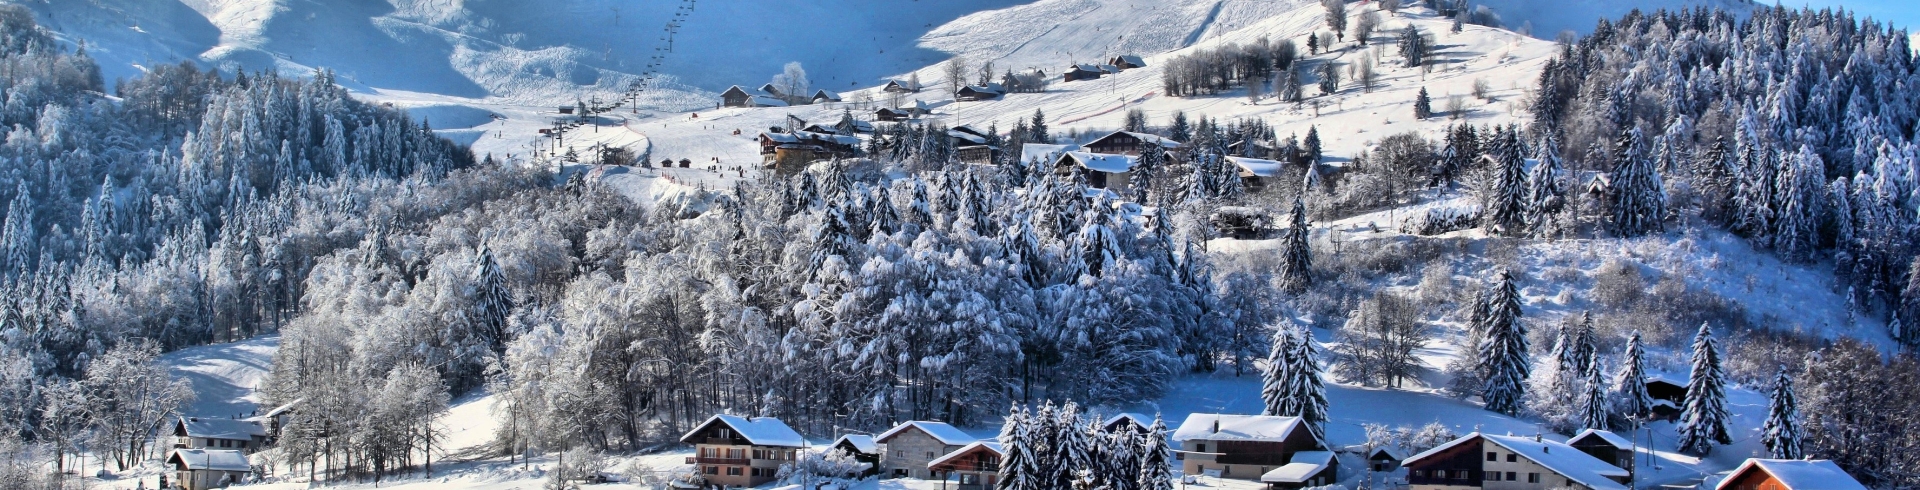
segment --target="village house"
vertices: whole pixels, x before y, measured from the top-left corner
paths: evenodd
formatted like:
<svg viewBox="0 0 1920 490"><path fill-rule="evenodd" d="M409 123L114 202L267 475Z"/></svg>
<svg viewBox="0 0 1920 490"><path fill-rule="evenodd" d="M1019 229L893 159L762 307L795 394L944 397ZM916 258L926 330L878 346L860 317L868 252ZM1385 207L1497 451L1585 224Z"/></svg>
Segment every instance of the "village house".
<svg viewBox="0 0 1920 490"><path fill-rule="evenodd" d="M956 101L974 101L994 99L1002 96L1007 92L1001 83L989 83L984 85L967 85L958 89L955 95Z"/></svg>
<svg viewBox="0 0 1920 490"><path fill-rule="evenodd" d="M872 123L855 119L850 115L845 116L838 122L834 126L835 133L844 135L863 134L869 134L874 133L875 129Z"/></svg>
<svg viewBox="0 0 1920 490"><path fill-rule="evenodd" d="M880 108L875 111L874 118L876 121L887 122L895 122L904 121L910 118L910 114L904 111L888 108Z"/></svg>
<svg viewBox="0 0 1920 490"><path fill-rule="evenodd" d="M172 432L176 439L173 447L191 449L228 449L250 452L260 450L267 440L268 430L260 423L255 421L197 417L181 417L176 420Z"/></svg>
<svg viewBox="0 0 1920 490"><path fill-rule="evenodd" d="M902 82L897 80L889 80L882 88L882 92L887 93L914 93L919 91L918 87L909 86L912 84Z"/></svg>
<svg viewBox="0 0 1920 490"><path fill-rule="evenodd" d="M883 475L896 478L905 477L924 479L932 479L929 463L960 448L978 440L944 422L910 421L899 425L874 437L875 441L884 446L881 461Z"/></svg>
<svg viewBox="0 0 1920 490"><path fill-rule="evenodd" d="M1586 429L1568 440L1567 444L1613 466L1627 470L1631 474L1634 469L1634 443L1621 436L1609 431L1593 429Z"/></svg>
<svg viewBox="0 0 1920 490"><path fill-rule="evenodd" d="M758 138L764 164L772 168L777 168L789 173L817 160L852 156L858 153L861 140L854 136L801 131L790 133L761 133Z"/></svg>
<svg viewBox="0 0 1920 490"><path fill-rule="evenodd" d="M838 93L819 88L815 93L811 99L811 103L815 104L819 104L831 102L841 102L842 98Z"/></svg>
<svg viewBox="0 0 1920 490"><path fill-rule="evenodd" d="M1135 157L1124 155L1086 152L1082 151L1068 151L1061 154L1054 162L1055 173L1062 176L1070 176L1076 171L1082 172L1090 188L1103 189L1119 192L1126 190L1132 168L1136 161Z"/></svg>
<svg viewBox="0 0 1920 490"><path fill-rule="evenodd" d="M1152 134L1123 131L1115 131L1085 144L1081 145L1087 152L1139 156L1148 145L1158 145L1169 153L1170 158L1184 146L1179 142Z"/></svg>
<svg viewBox="0 0 1920 490"><path fill-rule="evenodd" d="M1338 479L1338 459L1334 453L1329 451L1301 451L1293 454L1287 464L1261 475L1259 481L1267 484L1270 490L1289 490L1330 485Z"/></svg>
<svg viewBox="0 0 1920 490"><path fill-rule="evenodd" d="M1716 486L1716 490L1867 490L1864 486L1829 460L1788 460L1755 458L1746 460Z"/></svg>
<svg viewBox="0 0 1920 490"><path fill-rule="evenodd" d="M1587 490L1626 490L1630 473L1566 444L1534 437L1490 435L1476 432L1408 458L1401 464L1409 470L1407 481L1412 490L1453 490L1471 488L1483 488L1489 490L1537 490L1560 489Z"/></svg>
<svg viewBox="0 0 1920 490"><path fill-rule="evenodd" d="M1265 186L1267 180L1277 176L1283 167L1282 163L1278 161L1245 157L1228 156L1224 158L1239 168L1239 175L1244 186L1256 190Z"/></svg>
<svg viewBox="0 0 1920 490"><path fill-rule="evenodd" d="M722 103L722 107L738 107L740 108L753 107L752 102L753 95L747 92L738 85L734 85L721 94Z"/></svg>
<svg viewBox="0 0 1920 490"><path fill-rule="evenodd" d="M1290 464L1295 453L1307 451L1325 451L1327 447L1300 418L1279 416L1212 414L1195 413L1188 416L1171 438L1178 447L1184 475L1206 475L1245 480L1256 480L1277 468Z"/></svg>
<svg viewBox="0 0 1920 490"><path fill-rule="evenodd" d="M248 482L252 469L246 454L238 450L223 450L189 449L174 449L165 461L174 474L173 484L185 490L199 490L224 487Z"/></svg>
<svg viewBox="0 0 1920 490"><path fill-rule="evenodd" d="M1367 459L1370 470L1376 472L1389 472L1398 470L1401 466L1402 457L1400 452L1390 447L1383 446L1374 449L1367 453Z"/></svg>
<svg viewBox="0 0 1920 490"><path fill-rule="evenodd" d="M1122 413L1106 419L1100 426L1101 430L1106 433L1114 433L1124 430L1131 430L1143 434L1147 433L1151 428L1153 420L1142 414L1134 413Z"/></svg>
<svg viewBox="0 0 1920 490"><path fill-rule="evenodd" d="M1000 150L998 146L991 145L988 133L970 126L963 125L950 128L948 133L956 160L969 164L991 164Z"/></svg>
<svg viewBox="0 0 1920 490"><path fill-rule="evenodd" d="M693 465L709 486L724 488L757 486L774 480L781 465L796 462L798 453L805 445L804 439L779 419L770 417L751 418L729 415L715 415L683 436L679 441L695 446L695 455L687 458L686 463Z"/></svg>
<svg viewBox="0 0 1920 490"><path fill-rule="evenodd" d="M867 464L867 468L857 476L862 478L874 476L879 474L880 466L881 448L871 435L861 434L850 434L842 436L831 445L831 449L839 451L857 461Z"/></svg>
<svg viewBox="0 0 1920 490"><path fill-rule="evenodd" d="M1071 151L1082 151L1081 147L1070 145L1049 144L1037 143L1027 143L1022 146L1021 161L1038 165L1056 162L1064 153Z"/></svg>
<svg viewBox="0 0 1920 490"><path fill-rule="evenodd" d="M1677 421L1683 405L1687 389L1685 381L1676 381L1659 376L1649 376L1645 382L1646 390L1653 402L1649 418L1656 420Z"/></svg>
<svg viewBox="0 0 1920 490"><path fill-rule="evenodd" d="M1063 82L1070 82L1084 80L1095 80L1100 78L1105 72L1095 65L1087 64L1073 64L1063 71Z"/></svg>
<svg viewBox="0 0 1920 490"><path fill-rule="evenodd" d="M1120 55L1109 59L1107 64L1115 66L1122 70L1141 68L1147 66L1141 57L1136 55Z"/></svg>
<svg viewBox="0 0 1920 490"><path fill-rule="evenodd" d="M996 487L1000 461L1004 456L1002 445L994 441L976 441L929 462L928 468L934 478L942 480L943 486L947 480L956 480L956 490L988 490Z"/></svg>

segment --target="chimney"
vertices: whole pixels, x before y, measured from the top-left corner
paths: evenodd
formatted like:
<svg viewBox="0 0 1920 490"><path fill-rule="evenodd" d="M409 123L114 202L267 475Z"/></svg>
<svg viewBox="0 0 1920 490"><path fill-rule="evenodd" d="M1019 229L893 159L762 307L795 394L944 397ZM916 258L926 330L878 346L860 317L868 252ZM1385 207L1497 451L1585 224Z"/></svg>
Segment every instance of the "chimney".
<svg viewBox="0 0 1920 490"><path fill-rule="evenodd" d="M1211 430L1212 433L1219 433L1219 421L1217 418L1212 421Z"/></svg>

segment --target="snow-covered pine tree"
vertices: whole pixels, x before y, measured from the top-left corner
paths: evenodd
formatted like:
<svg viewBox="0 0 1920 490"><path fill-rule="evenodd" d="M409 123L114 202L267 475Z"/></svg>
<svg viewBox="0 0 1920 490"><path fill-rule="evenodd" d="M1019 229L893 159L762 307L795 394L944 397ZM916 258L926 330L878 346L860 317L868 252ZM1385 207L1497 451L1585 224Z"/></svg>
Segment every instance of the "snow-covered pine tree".
<svg viewBox="0 0 1920 490"><path fill-rule="evenodd" d="M1613 168L1607 194L1610 231L1617 236L1633 237L1662 231L1665 214L1665 195L1658 171L1644 153L1645 143L1643 134L1638 127L1631 127L1622 131L1615 141L1616 148Z"/></svg>
<svg viewBox="0 0 1920 490"><path fill-rule="evenodd" d="M494 258L490 247L482 245L470 280L478 296L473 303L473 310L468 317L473 323L474 335L496 354L503 353L508 339L508 317L514 308L514 302L499 265Z"/></svg>
<svg viewBox="0 0 1920 490"><path fill-rule="evenodd" d="M1168 441L1169 434L1166 425L1157 414L1154 422L1147 432L1141 452L1141 466L1139 473L1138 490L1172 490L1174 481L1172 474L1172 456Z"/></svg>
<svg viewBox="0 0 1920 490"><path fill-rule="evenodd" d="M1545 370L1544 376L1534 377L1528 400L1529 409L1545 420L1550 430L1566 431L1580 423L1582 403L1585 391L1581 384L1584 379L1581 368L1574 362L1574 326L1564 325L1556 329L1551 350L1543 361Z"/></svg>
<svg viewBox="0 0 1920 490"><path fill-rule="evenodd" d="M1609 415L1608 404L1598 359L1590 359L1585 369L1587 373L1585 387L1585 391L1580 408L1580 415L1581 427L1589 429L1606 430L1608 426Z"/></svg>
<svg viewBox="0 0 1920 490"><path fill-rule="evenodd" d="M1310 227L1305 214L1303 201L1296 197L1290 216L1289 227L1286 231L1283 240L1283 252L1281 270L1278 278L1282 290L1290 294L1299 294L1305 292L1311 285L1311 252L1309 243Z"/></svg>
<svg viewBox="0 0 1920 490"><path fill-rule="evenodd" d="M1290 325L1283 323L1282 327L1276 330L1270 341L1270 350L1263 372L1262 399L1265 405L1262 415L1278 416L1296 412L1288 386L1295 368L1295 362L1292 358L1294 337Z"/></svg>
<svg viewBox="0 0 1920 490"><path fill-rule="evenodd" d="M1813 259L1813 249L1818 246L1819 237L1816 228L1823 216L1825 167L1820 156L1807 145L1801 145L1798 151L1786 159L1780 170L1783 174L1777 181L1778 185L1774 198L1778 213L1774 220L1773 247L1789 261L1802 262Z"/></svg>
<svg viewBox="0 0 1920 490"><path fill-rule="evenodd" d="M1677 444L1680 450L1700 455L1710 452L1713 444L1728 444L1732 442L1727 427L1728 412L1725 406L1725 373L1720 364L1720 354L1708 324L1703 323L1692 344L1692 358L1690 376L1679 422Z"/></svg>
<svg viewBox="0 0 1920 490"><path fill-rule="evenodd" d="M1031 418L1028 411L1016 404L1011 408L1000 433L999 438L1003 445L1003 454L995 490L1038 490L1043 487L1038 482L1035 474L1036 468L1035 455L1031 440Z"/></svg>
<svg viewBox="0 0 1920 490"><path fill-rule="evenodd" d="M1529 349L1525 326L1518 320L1522 313L1520 298L1510 272L1502 271L1496 279L1497 283L1491 294L1484 298L1482 307L1486 313L1482 324L1473 328L1485 333L1485 339L1479 347L1481 364L1477 370L1485 375L1482 397L1488 410L1511 415L1518 414L1525 395L1527 379L1530 373Z"/></svg>
<svg viewBox="0 0 1920 490"><path fill-rule="evenodd" d="M1636 331L1630 335L1623 357L1623 361L1619 371L1614 376L1611 390L1616 412L1629 417L1646 417L1652 408L1652 399L1646 390L1645 353L1640 333Z"/></svg>
<svg viewBox="0 0 1920 490"><path fill-rule="evenodd" d="M1093 467L1094 462L1088 448L1089 442L1081 424L1081 416L1077 403L1068 400L1056 415L1052 428L1055 433L1052 451L1055 462L1054 485L1050 488L1070 488L1082 472Z"/></svg>
<svg viewBox="0 0 1920 490"><path fill-rule="evenodd" d="M1045 116L1041 109L1036 108L1028 128L1030 140L1029 142L1045 144L1053 143L1052 135L1049 132Z"/></svg>
<svg viewBox="0 0 1920 490"><path fill-rule="evenodd" d="M1571 355L1573 364L1584 369L1598 367L1597 358L1597 341L1590 312L1584 312L1572 336L1573 340ZM1590 373L1582 371L1583 378L1597 373Z"/></svg>
<svg viewBox="0 0 1920 490"><path fill-rule="evenodd" d="M1168 128L1168 134L1169 138L1175 141L1185 143L1191 141L1192 136L1192 129L1190 121L1183 111L1176 111L1172 117L1172 121Z"/></svg>
<svg viewBox="0 0 1920 490"><path fill-rule="evenodd" d="M1528 187L1524 162L1520 158L1514 134L1510 131L1495 132L1494 169L1492 188L1485 191L1487 201L1483 208L1486 212L1488 228L1494 232L1511 236L1519 235L1525 231Z"/></svg>
<svg viewBox="0 0 1920 490"><path fill-rule="evenodd" d="M1414 118L1423 120L1432 117L1432 113L1431 100L1426 89L1422 87L1417 94L1413 106L1414 114Z"/></svg>
<svg viewBox="0 0 1920 490"><path fill-rule="evenodd" d="M1762 427L1762 441L1768 449L1770 459L1801 459L1804 455L1802 448L1802 437L1797 399L1794 390L1792 378L1783 366L1776 375L1770 399L1768 416Z"/></svg>
<svg viewBox="0 0 1920 490"><path fill-rule="evenodd" d="M1303 327L1292 326L1290 335L1295 337L1289 341L1291 353L1287 355L1290 362L1286 369L1286 388L1289 412L1279 415L1298 416L1313 430L1316 437L1324 438L1325 424L1329 417L1328 403L1318 361L1318 349L1315 345L1310 332Z"/></svg>
<svg viewBox="0 0 1920 490"><path fill-rule="evenodd" d="M1323 158L1323 151L1322 142L1317 130L1317 126L1310 126L1309 130L1303 140L1303 148L1309 164L1316 164Z"/></svg>

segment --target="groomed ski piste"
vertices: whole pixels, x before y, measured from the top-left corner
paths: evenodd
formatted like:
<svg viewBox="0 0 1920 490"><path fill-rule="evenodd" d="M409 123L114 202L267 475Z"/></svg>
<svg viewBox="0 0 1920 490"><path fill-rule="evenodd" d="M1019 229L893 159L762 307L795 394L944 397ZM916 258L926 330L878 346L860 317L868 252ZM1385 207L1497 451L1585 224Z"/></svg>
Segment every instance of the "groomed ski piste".
<svg viewBox="0 0 1920 490"><path fill-rule="evenodd" d="M1042 110L1056 134L1116 130L1128 109L1142 109L1157 126L1177 112L1219 119L1262 118L1285 136L1317 128L1334 163L1368 148L1382 137L1412 130L1434 138L1448 125L1521 123L1514 115L1540 67L1557 49L1552 32L1587 29L1600 17L1616 17L1633 7L1728 6L1728 1L1555 2L1552 10L1524 0L1487 1L1514 30L1469 25L1452 34L1449 21L1415 6L1384 18L1373 43L1363 47L1348 40L1332 51L1304 57L1307 63L1374 61L1380 83L1368 91L1348 81L1314 105L1248 100L1243 90L1193 98L1161 94L1161 68L1172 56L1262 38L1292 40L1304 50L1307 34L1327 32L1318 3L1224 0L1169 6L1147 0L1045 0L1029 3L998 1L976 11L948 6L905 19L865 12L874 6L853 0L808 3L808 13L862 12L845 21L872 40L760 39L751 16L726 15L767 6L754 2L704 4L674 48L668 76L634 107L609 113L556 141L538 134L555 123L558 106L616 97L637 66L588 63L603 52L655 49L652 38L615 46L618 32L560 47L537 47L566 36L563 19L605 14L611 2L590 2L531 20L559 25L498 25L485 33L446 26L484 24L422 3L401 7L376 24L384 33L411 32L444 42L444 52L421 54L406 46L384 61L287 51L286 8L277 2L197 1L193 9L215 21L203 26L182 12L118 11L122 17L150 14L143 30L129 35L72 5L65 34L94 41L102 61L136 65L173 56L295 71L346 62L343 80L362 97L407 109L446 136L473 145L475 153L525 165L561 165L551 156L606 146L626 147L653 162L689 160L689 168L573 167L646 204L757 177L761 157L752 137L792 116L829 124L849 109L858 115L889 100L876 92L881 83L918 76L926 89L905 99L934 107L926 122L1003 128ZM1532 268L1565 267L1568 281L1523 285L1527 316L1544 326L1582 309L1577 295L1608 258L1629 257L1691 269L1689 281L1742 303L1751 314L1819 327L1821 337L1853 337L1886 346L1884 328L1869 321L1846 323L1842 299L1822 282L1820 266L1786 264L1723 233L1708 233L1677 244L1656 239L1535 242L1510 252L1514 262ZM1364 440L1362 424L1415 427L1438 421L1457 433L1532 435L1543 432L1534 421L1499 415L1442 393L1440 369L1457 356L1463 326L1443 321L1438 339L1419 353L1430 374L1400 390L1369 388L1327 380L1332 416L1327 435L1336 448ZM497 422L487 393L458 398L441 421L447 437L435 458L434 473L334 488L394 488L416 490L498 490L542 488L553 456L513 463L490 448ZM1766 397L1753 387L1739 386L1727 393L1735 442L1702 459L1675 452L1673 425L1658 421L1639 434L1639 485L1697 483L1733 469L1745 458L1763 454L1758 431L1766 411ZM200 393L189 413L246 415L262 409L253 391L268 369L278 338L264 337L168 353L164 362ZM1100 62L1113 55L1140 54L1149 66L1090 81L1052 82L1045 92L974 102L953 102L938 64L950 53L1017 71L1040 67L1051 74L1073 62ZM1160 414L1174 426L1189 413L1259 413L1260 376L1250 371L1183 378L1163 397L1128 406L1093 407L1096 412ZM805 62L821 87L854 101L866 91L874 106L851 102L782 108L715 108L718 91L733 83L752 90L792 59ZM1420 207L1442 205L1458 196L1436 195L1423 204L1316 224L1316 242L1407 238L1385 224ZM1390 37L1409 23L1435 38L1437 62L1428 70L1400 67ZM639 466L662 472L685 471L689 448L666 442L657 453L616 458L609 472ZM1412 119L1412 100L1425 87L1438 106L1457 96L1467 110L1422 121ZM88 482L96 488L132 489L162 472L157 462L137 470ZM1649 373L1684 380L1685 352L1655 351ZM1208 244L1213 252L1253 254L1276 247L1272 241L1222 240ZM941 482L902 479L867 483L859 488L942 488ZM509 32L530 48L475 49L475 39L496 39ZM1461 277L1501 264L1478 258L1453 264ZM1256 489L1255 482L1200 478L1197 486ZM281 481L250 486L265 489L309 488L310 481ZM1445 235L1469 246L1481 246L1477 229ZM401 70L409 63L451 67L451 72ZM991 438L997 426L964 427L974 437ZM1470 95L1477 80L1492 88L1487 100ZM1343 465L1343 483L1359 475L1354 459ZM780 48L736 49L742 43L774 43ZM635 483L611 483L594 488L651 488ZM1323 345L1335 341L1325 328L1314 330ZM321 24L306 37L336 32ZM1381 289L1411 288L1412 284L1382 283ZM831 438L808 441L822 449Z"/></svg>

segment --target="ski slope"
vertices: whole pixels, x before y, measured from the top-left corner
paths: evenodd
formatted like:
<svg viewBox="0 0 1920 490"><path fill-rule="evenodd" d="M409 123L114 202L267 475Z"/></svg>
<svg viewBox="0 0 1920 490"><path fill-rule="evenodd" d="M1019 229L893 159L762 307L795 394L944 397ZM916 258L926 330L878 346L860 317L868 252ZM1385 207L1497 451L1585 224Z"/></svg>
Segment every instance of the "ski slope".
<svg viewBox="0 0 1920 490"><path fill-rule="evenodd" d="M241 418L254 415L260 399L255 391L270 370L273 356L279 348L279 335L267 335L237 342L193 347L163 354L157 362L174 376L188 381L196 394L195 400L181 410L182 415L222 418Z"/></svg>

